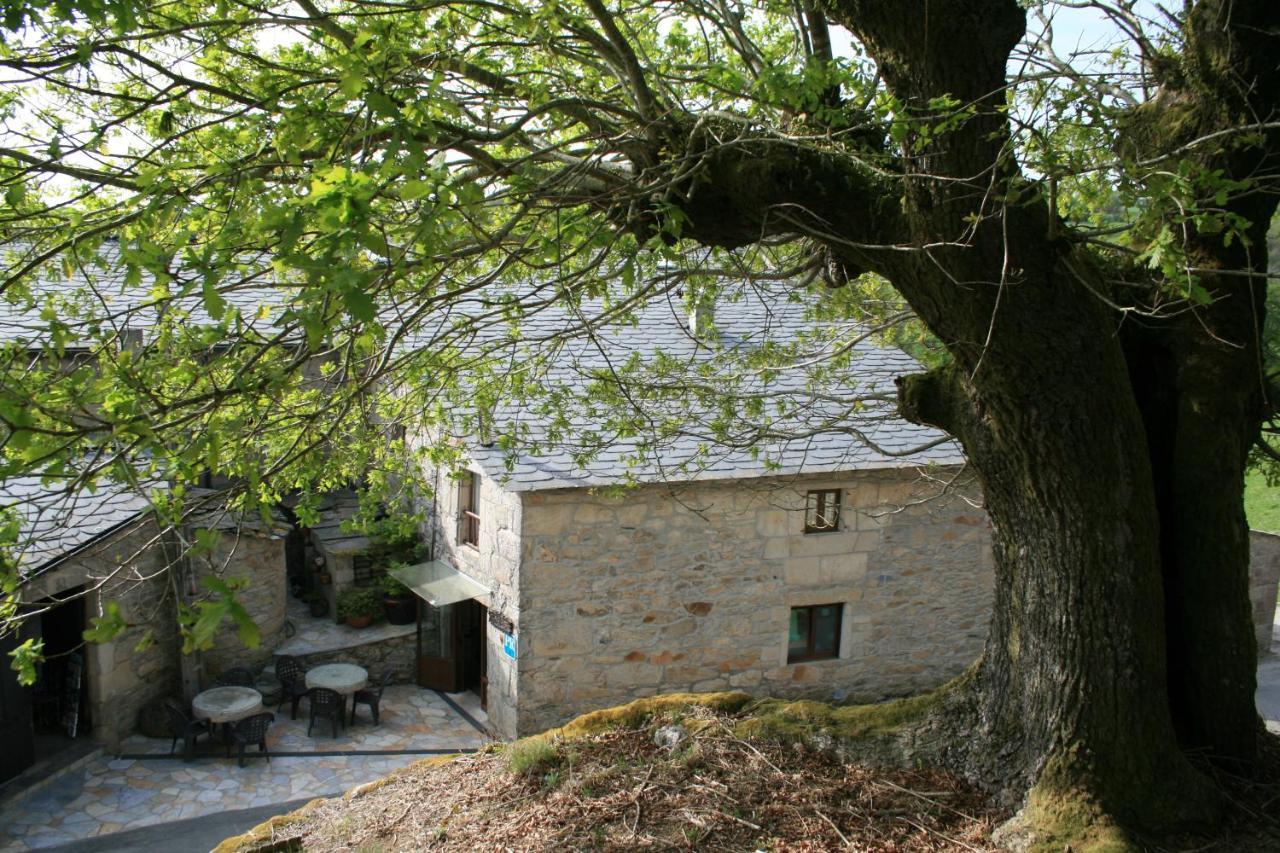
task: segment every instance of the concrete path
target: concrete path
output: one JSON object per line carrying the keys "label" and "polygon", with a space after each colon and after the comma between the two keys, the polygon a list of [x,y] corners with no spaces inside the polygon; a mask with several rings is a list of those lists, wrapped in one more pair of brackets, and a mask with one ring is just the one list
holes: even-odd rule
{"label": "concrete path", "polygon": [[[304,798],[298,800],[267,806],[215,814],[149,826],[44,849],[52,853],[207,853],[227,838],[244,833],[273,816],[294,810],[315,798]],[[344,792],[334,792],[334,797]]]}
{"label": "concrete path", "polygon": [[280,809],[278,804],[330,795],[376,779],[424,757],[425,751],[450,752],[481,747],[488,739],[438,694],[409,686],[389,686],[381,704],[381,725],[374,728],[364,707],[355,725],[333,739],[328,726],[318,721],[313,737],[308,737],[305,701],[297,721],[290,721],[287,705],[268,732],[268,749],[278,755],[270,761],[254,756],[243,769],[217,749],[188,763],[168,757],[170,741],[132,737],[122,745],[121,757],[104,755],[34,791],[5,803],[0,812],[0,851],[17,851],[50,847],[164,823],[260,807]]}

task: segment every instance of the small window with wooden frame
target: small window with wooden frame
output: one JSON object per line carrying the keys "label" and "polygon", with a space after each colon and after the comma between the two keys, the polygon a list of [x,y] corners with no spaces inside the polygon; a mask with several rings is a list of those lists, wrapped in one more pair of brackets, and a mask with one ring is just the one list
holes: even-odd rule
{"label": "small window with wooden frame", "polygon": [[838,603],[791,607],[790,614],[787,662],[792,663],[837,658],[839,651],[843,605]]}
{"label": "small window with wooden frame", "polygon": [[478,547],[480,526],[479,504],[480,494],[480,476],[474,472],[467,472],[459,484],[458,503],[458,543]]}
{"label": "small window with wooden frame", "polygon": [[808,490],[806,499],[804,534],[837,531],[839,528],[841,497],[842,493],[840,489]]}

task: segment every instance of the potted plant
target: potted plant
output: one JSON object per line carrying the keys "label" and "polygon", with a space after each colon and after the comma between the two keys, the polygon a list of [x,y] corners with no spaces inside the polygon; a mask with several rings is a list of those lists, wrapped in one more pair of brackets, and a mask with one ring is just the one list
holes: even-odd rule
{"label": "potted plant", "polygon": [[337,597],[337,616],[353,628],[364,628],[382,614],[381,595],[373,587],[348,587],[340,592]]}
{"label": "potted plant", "polygon": [[[413,623],[416,619],[416,597],[408,587],[389,573],[380,578],[379,583],[382,595],[382,604],[387,622],[393,625],[405,625]],[[388,570],[404,567],[404,563],[392,563]]]}

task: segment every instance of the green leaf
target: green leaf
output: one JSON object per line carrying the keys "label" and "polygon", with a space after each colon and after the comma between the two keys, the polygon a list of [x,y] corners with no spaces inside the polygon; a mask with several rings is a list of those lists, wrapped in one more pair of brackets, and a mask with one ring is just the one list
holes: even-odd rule
{"label": "green leaf", "polygon": [[379,91],[370,91],[366,96],[366,102],[374,112],[389,118],[394,118],[399,116],[400,112],[399,108],[395,101],[383,92]]}
{"label": "green leaf", "polygon": [[202,289],[203,302],[205,309],[212,318],[221,319],[226,312],[227,302],[218,291],[214,279],[207,277],[203,280]]}
{"label": "green leaf", "polygon": [[400,195],[403,200],[408,201],[413,201],[428,196],[434,189],[434,185],[428,182],[414,179],[410,179],[403,182],[400,186]]}
{"label": "green leaf", "polygon": [[339,86],[341,90],[348,98],[353,99],[359,96],[366,86],[366,79],[362,70],[353,68],[344,73],[339,82]]}
{"label": "green leaf", "polygon": [[348,312],[353,318],[362,322],[368,322],[373,320],[376,314],[376,306],[372,298],[363,289],[354,288],[346,290],[343,294],[343,300]]}
{"label": "green leaf", "polygon": [[83,639],[89,642],[100,643],[109,642],[125,630],[128,626],[118,603],[114,601],[107,601],[103,608],[104,612],[101,616],[91,617],[90,621],[93,626],[81,632]]}
{"label": "green leaf", "polygon": [[43,660],[44,639],[28,639],[9,652],[9,656],[12,658],[10,666],[12,670],[16,672],[19,683],[26,686],[34,684],[36,680],[36,668]]}

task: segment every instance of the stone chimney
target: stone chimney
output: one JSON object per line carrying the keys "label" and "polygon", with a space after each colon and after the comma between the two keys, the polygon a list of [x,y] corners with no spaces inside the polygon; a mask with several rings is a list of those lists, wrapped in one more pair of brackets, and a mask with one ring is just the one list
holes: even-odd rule
{"label": "stone chimney", "polygon": [[704,293],[698,288],[691,288],[687,299],[688,315],[688,330],[695,338],[704,339],[708,337],[713,333],[714,319],[714,298]]}

